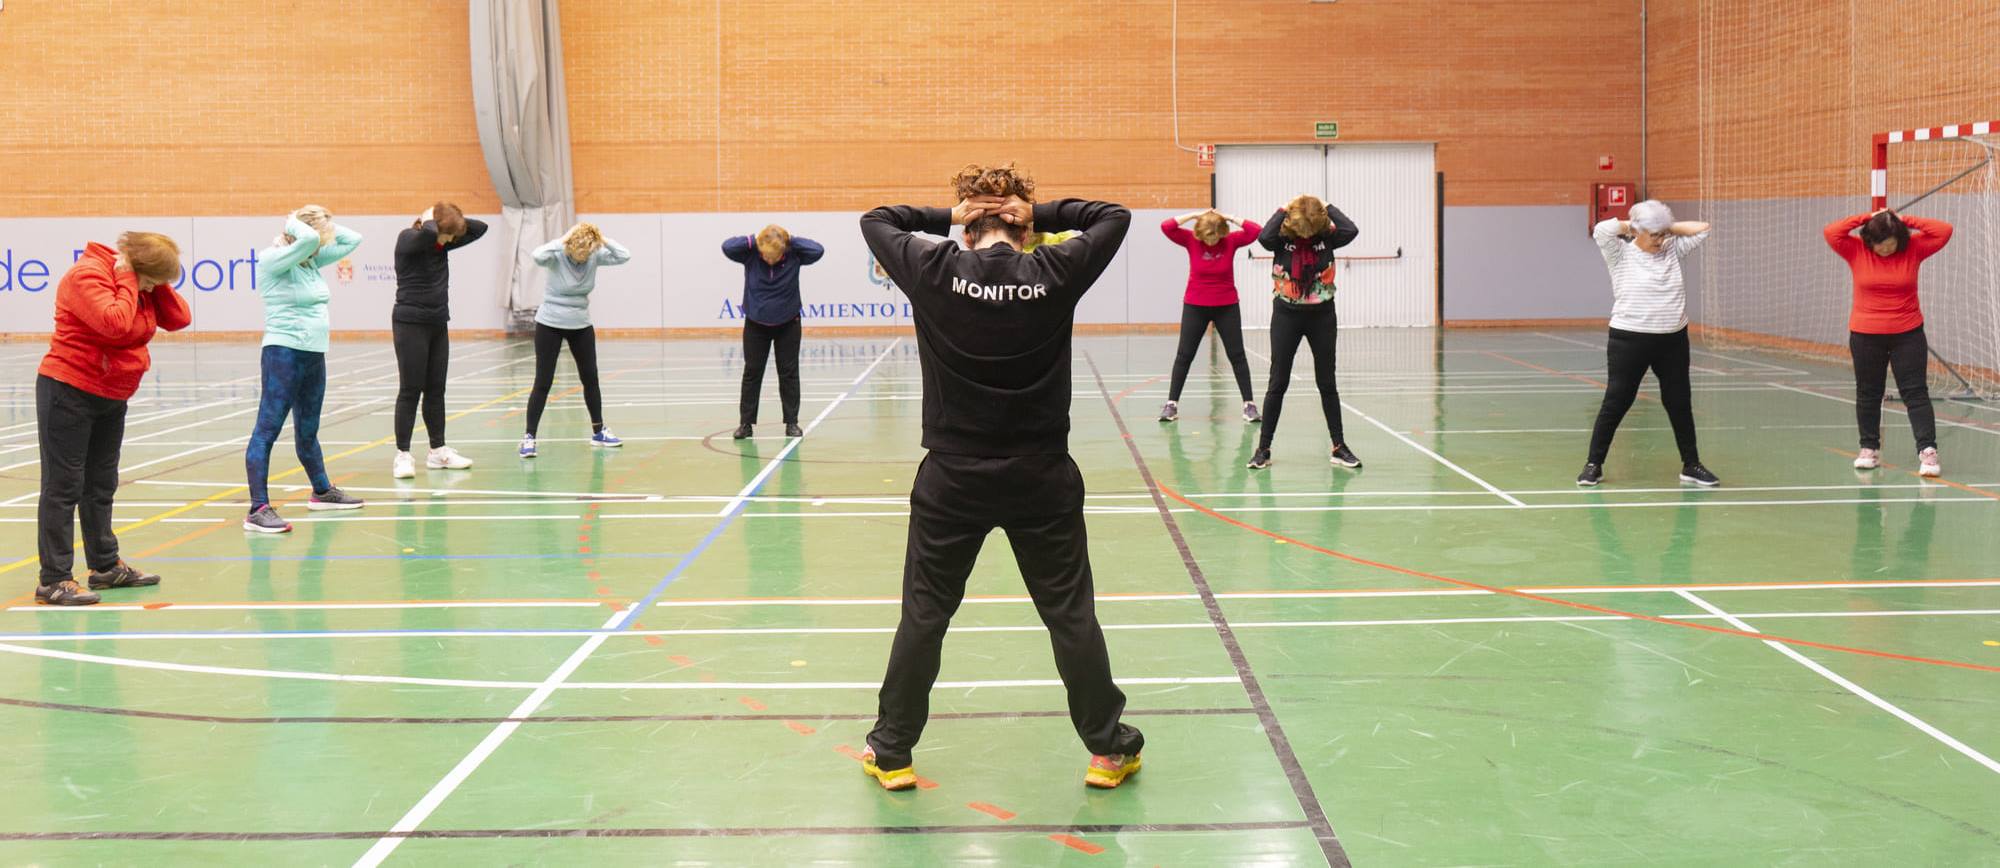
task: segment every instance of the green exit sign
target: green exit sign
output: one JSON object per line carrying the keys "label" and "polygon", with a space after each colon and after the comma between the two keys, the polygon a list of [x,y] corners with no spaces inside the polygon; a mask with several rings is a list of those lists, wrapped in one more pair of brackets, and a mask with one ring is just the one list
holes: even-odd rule
{"label": "green exit sign", "polygon": [[1331,121],[1324,121],[1315,123],[1315,138],[1324,139],[1337,139],[1339,135],[1339,126],[1337,122]]}

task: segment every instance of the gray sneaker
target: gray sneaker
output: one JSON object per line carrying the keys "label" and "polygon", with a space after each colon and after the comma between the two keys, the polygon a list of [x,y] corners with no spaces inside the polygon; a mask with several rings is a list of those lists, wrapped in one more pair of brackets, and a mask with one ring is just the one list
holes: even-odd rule
{"label": "gray sneaker", "polygon": [[308,502],[308,508],[313,511],[330,510],[344,510],[361,508],[365,503],[362,499],[348,494],[337,488],[331,488],[327,491],[313,493]]}
{"label": "gray sneaker", "polygon": [[1255,403],[1246,401],[1243,406],[1242,415],[1246,423],[1255,424],[1261,423],[1262,419],[1261,414]]}
{"label": "gray sneaker", "polygon": [[1173,422],[1177,420],[1178,416],[1178,410],[1177,401],[1169,401],[1165,402],[1158,417],[1160,422]]}
{"label": "gray sneaker", "polygon": [[272,534],[287,533],[292,530],[292,525],[280,517],[276,511],[267,503],[247,515],[243,523],[243,528],[247,531]]}

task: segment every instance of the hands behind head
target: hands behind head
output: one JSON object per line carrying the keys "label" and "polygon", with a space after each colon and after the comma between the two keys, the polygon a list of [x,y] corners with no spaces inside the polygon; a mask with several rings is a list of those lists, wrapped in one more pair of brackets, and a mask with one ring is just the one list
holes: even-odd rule
{"label": "hands behind head", "polygon": [[999,211],[1005,204],[1005,200],[996,196],[981,195],[962,199],[951,211],[951,221],[953,225],[967,225],[981,218]]}

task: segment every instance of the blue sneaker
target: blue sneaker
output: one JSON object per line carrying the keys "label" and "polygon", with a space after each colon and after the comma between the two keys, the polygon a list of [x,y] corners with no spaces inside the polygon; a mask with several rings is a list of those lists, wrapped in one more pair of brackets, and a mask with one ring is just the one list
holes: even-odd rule
{"label": "blue sneaker", "polygon": [[608,427],[599,430],[591,436],[591,444],[596,447],[614,448],[622,446],[623,441],[614,435]]}
{"label": "blue sneaker", "polygon": [[520,443],[518,452],[521,458],[533,458],[537,455],[536,438],[532,435],[524,435]]}

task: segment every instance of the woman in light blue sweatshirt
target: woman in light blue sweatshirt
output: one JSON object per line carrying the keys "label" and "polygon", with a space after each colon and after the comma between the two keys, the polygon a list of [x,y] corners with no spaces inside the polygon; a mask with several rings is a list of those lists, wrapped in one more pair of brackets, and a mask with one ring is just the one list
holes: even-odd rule
{"label": "woman in light blue sweatshirt", "polygon": [[596,271],[600,266],[625,264],[632,257],[628,249],[603,235],[594,224],[578,223],[562,237],[536,248],[531,257],[549,273],[543,302],[537,312],[535,340],[536,372],[526,416],[527,429],[519,448],[521,458],[535,457],[538,427],[553,381],[556,365],[563,343],[567,343],[576,364],[592,426],[591,445],[601,447],[619,447],[623,443],[604,425],[595,347],[595,333],[589,317],[589,294],[594,290]]}
{"label": "woman in light blue sweatshirt", "polygon": [[319,270],[340,261],[360,245],[361,234],[335,224],[324,207],[309,205],[288,216],[284,233],[257,260],[257,287],[264,305],[266,328],[262,342],[260,406],[245,456],[251,508],[243,524],[246,530],[268,533],[288,533],[292,528],[271,506],[267,489],[271,451],[288,415],[292,417],[297,455],[313,486],[308,508],[314,510],[360,508],[364,502],[335,488],[328,477],[317,436],[326,383],[325,357],[329,347],[329,289]]}

